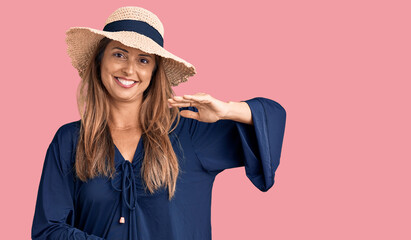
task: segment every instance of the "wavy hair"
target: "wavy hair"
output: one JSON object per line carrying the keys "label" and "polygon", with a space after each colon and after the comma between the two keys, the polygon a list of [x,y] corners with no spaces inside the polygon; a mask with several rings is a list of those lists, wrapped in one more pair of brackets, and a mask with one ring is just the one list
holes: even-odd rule
{"label": "wavy hair", "polygon": [[[177,178],[180,170],[178,160],[171,143],[168,134],[174,130],[180,121],[180,113],[178,107],[168,108],[167,99],[175,95],[165,73],[162,58],[156,55],[156,66],[153,72],[151,82],[143,94],[143,99],[140,109],[139,119],[141,127],[145,153],[141,170],[141,176],[144,181],[145,189],[152,193],[161,187],[168,187],[169,201],[174,196]],[[81,118],[81,124],[76,152],[75,168],[77,177],[83,181],[102,175],[113,178],[115,171],[114,157],[115,149],[108,122],[110,110],[109,95],[101,80],[101,63],[105,49],[111,39],[105,37],[98,44],[85,71],[82,75],[82,79],[77,92],[77,100],[78,108]],[[171,126],[177,117],[177,122],[171,130]]]}

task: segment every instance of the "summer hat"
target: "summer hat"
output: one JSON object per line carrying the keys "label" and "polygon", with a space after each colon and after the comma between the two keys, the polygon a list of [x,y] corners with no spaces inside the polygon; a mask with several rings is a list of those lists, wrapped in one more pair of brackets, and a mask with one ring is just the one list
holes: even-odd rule
{"label": "summer hat", "polygon": [[95,49],[102,38],[106,37],[110,39],[118,41],[129,47],[137,48],[145,52],[158,55],[163,58],[165,73],[172,86],[176,86],[182,82],[186,82],[188,78],[196,73],[195,67],[186,61],[176,56],[164,49],[164,28],[159,18],[151,12],[141,7],[128,6],[126,7],[121,7],[114,11],[107,19],[103,30],[99,30],[87,27],[73,27],[66,31],[66,42],[68,46],[67,51],[73,65],[77,70],[81,78],[85,70]]}

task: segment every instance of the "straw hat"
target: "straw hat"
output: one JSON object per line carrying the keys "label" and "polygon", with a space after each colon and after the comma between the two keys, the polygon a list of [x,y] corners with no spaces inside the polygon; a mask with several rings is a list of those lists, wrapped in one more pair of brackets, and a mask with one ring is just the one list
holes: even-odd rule
{"label": "straw hat", "polygon": [[86,27],[73,27],[66,31],[66,42],[68,45],[67,52],[71,59],[71,63],[78,71],[81,78],[89,62],[93,52],[102,38],[106,37],[118,41],[127,46],[140,49],[142,51],[163,57],[165,73],[169,80],[172,86],[176,86],[182,82],[186,82],[188,78],[196,73],[195,67],[186,61],[174,55],[163,48],[163,44],[164,30],[163,25],[157,16],[144,8],[128,6],[119,8],[112,13],[107,19],[103,30],[99,30]]}

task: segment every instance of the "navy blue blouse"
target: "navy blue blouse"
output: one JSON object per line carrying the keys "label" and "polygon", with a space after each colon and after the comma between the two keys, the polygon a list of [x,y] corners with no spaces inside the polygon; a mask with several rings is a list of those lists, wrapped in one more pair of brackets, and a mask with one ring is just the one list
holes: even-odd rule
{"label": "navy blue blouse", "polygon": [[[285,127],[286,112],[280,104],[270,99],[258,97],[246,101],[252,112],[253,126],[230,120],[220,120],[214,123],[201,122],[194,119],[181,117],[178,127],[169,136],[180,165],[180,174],[177,181],[175,195],[171,201],[168,200],[168,191],[164,188],[153,194],[144,191],[140,170],[144,154],[143,141],[141,137],[132,162],[125,160],[115,146],[115,155],[116,177],[112,180],[107,177],[96,177],[84,183],[75,177],[74,163],[80,125],[80,121],[68,123],[59,128],[47,150],[39,186],[32,228],[32,239],[68,239],[147,240],[151,239],[184,240],[188,239],[205,240],[211,239],[211,198],[213,183],[216,175],[226,169],[244,166],[246,175],[259,190],[265,192],[273,186],[275,172],[279,164]],[[195,107],[182,107],[179,111],[187,109],[198,112]],[[125,223],[118,222],[123,215]]]}

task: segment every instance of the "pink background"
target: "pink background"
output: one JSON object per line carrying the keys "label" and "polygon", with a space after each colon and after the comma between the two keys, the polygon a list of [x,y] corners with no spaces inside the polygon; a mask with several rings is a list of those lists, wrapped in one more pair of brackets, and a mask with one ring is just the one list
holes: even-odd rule
{"label": "pink background", "polygon": [[144,7],[158,15],[165,27],[165,48],[195,65],[198,71],[197,75],[175,89],[177,95],[205,92],[221,100],[239,101],[261,96],[276,100],[287,109],[287,122],[281,161],[276,176],[276,185],[266,193],[261,192],[245,177],[244,168],[229,169],[217,177],[213,190],[212,219],[213,239],[273,239],[277,240],[322,239],[411,239],[410,227],[411,205],[410,180],[411,158],[410,66],[411,62],[410,1],[318,1],[261,1],[109,1],[40,1],[9,1],[1,4],[1,51],[2,55],[1,108],[2,161],[1,188],[1,239],[29,239],[38,186],[46,150],[55,132],[61,125],[79,119],[76,104],[75,93],[79,78],[66,53],[65,32],[71,26],[86,26],[102,29],[107,17],[118,7],[132,5]]}

